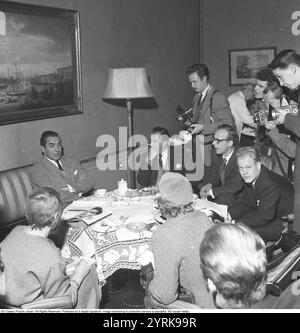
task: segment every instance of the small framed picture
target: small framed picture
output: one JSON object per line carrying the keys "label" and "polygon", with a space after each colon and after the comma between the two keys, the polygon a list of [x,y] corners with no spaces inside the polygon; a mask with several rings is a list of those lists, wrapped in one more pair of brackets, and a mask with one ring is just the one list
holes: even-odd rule
{"label": "small framed picture", "polygon": [[229,50],[229,84],[232,86],[238,85],[242,85],[247,82],[251,81],[255,78],[257,73],[262,69],[267,67],[270,62],[274,59],[277,50],[276,47],[266,47],[264,48],[238,49]]}

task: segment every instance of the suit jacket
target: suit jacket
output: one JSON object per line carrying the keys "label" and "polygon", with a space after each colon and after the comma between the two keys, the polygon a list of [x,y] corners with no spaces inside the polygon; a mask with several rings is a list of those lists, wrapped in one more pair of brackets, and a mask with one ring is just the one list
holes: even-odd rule
{"label": "suit jacket", "polygon": [[[142,159],[141,163],[141,168],[138,173],[137,178],[138,183],[143,187],[154,186],[156,185],[159,173],[158,168],[159,164],[158,159],[158,154],[149,165],[147,161],[148,152],[140,158]],[[183,149],[183,146],[179,146],[175,147],[174,146],[170,146],[168,157],[169,172],[177,172],[185,175],[183,160],[183,151],[181,155],[178,151],[178,154],[175,152],[179,149]]]}
{"label": "suit jacket", "polygon": [[[211,89],[207,93],[205,97],[202,101],[199,106],[194,106],[194,110],[193,123],[204,124],[204,129],[201,133],[204,137],[204,148],[205,164],[210,167],[210,158],[211,144],[213,139],[213,135],[220,124],[226,124],[234,126],[234,120],[231,111],[228,99],[225,95],[211,86]],[[197,95],[194,96],[193,105],[194,105],[197,98]]]}
{"label": "suit jacket", "polygon": [[222,155],[216,155],[214,148],[211,155],[212,157],[210,175],[208,178],[208,183],[212,184],[212,191],[215,198],[215,202],[220,204],[231,205],[240,199],[242,192],[243,185],[243,181],[238,168],[236,156],[236,148],[233,152],[229,160],[226,165],[225,170],[225,181],[223,185],[222,183],[220,173],[220,168],[223,160]]}
{"label": "suit jacket", "polygon": [[281,216],[293,213],[294,190],[293,186],[288,180],[266,168],[262,164],[260,174],[255,183],[254,189],[252,184],[246,184],[244,181],[243,190],[243,197],[241,201],[229,208],[229,212],[232,218],[245,224],[259,233],[265,241],[277,240],[281,233]]}
{"label": "suit jacket", "polygon": [[[29,176],[33,187],[51,186],[59,192],[61,196],[61,199],[63,202],[68,201],[72,201],[78,198],[80,193],[85,193],[93,188],[94,182],[88,178],[84,170],[79,163],[71,158],[67,157],[61,157],[60,161],[62,165],[64,171],[59,170],[54,164],[47,159],[48,158],[42,157],[37,163],[36,162],[32,168]],[[63,190],[67,185],[68,184],[74,188],[75,192],[71,192]]]}

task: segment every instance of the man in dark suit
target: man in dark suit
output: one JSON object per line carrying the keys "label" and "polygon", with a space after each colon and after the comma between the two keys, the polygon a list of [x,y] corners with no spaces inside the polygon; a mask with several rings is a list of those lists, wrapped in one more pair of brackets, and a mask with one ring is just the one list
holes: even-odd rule
{"label": "man in dark suit", "polygon": [[[196,151],[195,153],[197,139],[201,139],[196,135],[204,135],[204,142],[199,143],[203,145],[204,153],[204,180],[209,174],[209,169],[211,162],[211,145],[213,136],[219,125],[223,124],[234,125],[234,120],[231,111],[228,99],[223,93],[217,90],[210,84],[209,69],[205,64],[195,64],[187,68],[188,79],[195,92],[192,104],[193,110],[193,116],[192,120],[193,124],[191,126],[193,138],[193,158],[195,163],[203,164],[203,160],[199,161],[196,160]],[[197,184],[196,182],[192,184],[194,188]]]}
{"label": "man in dark suit", "polygon": [[243,186],[242,183],[242,179],[238,169],[236,158],[236,146],[238,143],[238,135],[233,127],[229,125],[220,125],[214,135],[213,143],[212,144],[214,148],[212,151],[211,172],[208,178],[208,183],[200,188],[200,193],[201,197],[212,197],[214,201],[220,204],[224,204],[229,206],[236,202]]}
{"label": "man in dark suit", "polygon": [[168,131],[162,127],[154,127],[151,132],[151,141],[147,155],[141,156],[141,167],[138,173],[137,178],[138,183],[143,187],[154,186],[158,185],[158,183],[162,175],[166,172],[176,172],[180,173],[184,175],[185,173],[183,167],[183,150],[182,146],[175,147],[169,144],[169,140],[170,136]]}
{"label": "man in dark suit", "polygon": [[41,136],[40,141],[43,157],[31,167],[30,180],[34,188],[48,186],[50,186],[57,190],[60,194],[62,202],[69,202],[78,199],[81,195],[90,193],[93,189],[94,181],[88,177],[85,171],[81,166],[79,162],[76,161],[72,158],[63,156],[62,140],[58,133],[51,131],[44,131]]}
{"label": "man in dark suit", "polygon": [[265,242],[279,239],[282,229],[281,216],[287,215],[293,213],[294,190],[292,184],[285,178],[269,170],[263,166],[260,160],[259,153],[255,147],[241,147],[237,152],[237,160],[240,173],[244,181],[243,196],[242,200],[229,208],[229,212],[232,218],[237,221],[245,224],[256,231],[262,237]]}

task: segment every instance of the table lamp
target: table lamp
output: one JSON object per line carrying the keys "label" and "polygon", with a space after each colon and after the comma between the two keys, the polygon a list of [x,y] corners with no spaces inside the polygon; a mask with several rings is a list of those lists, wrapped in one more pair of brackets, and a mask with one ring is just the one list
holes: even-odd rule
{"label": "table lamp", "polygon": [[[145,68],[135,68],[126,67],[122,68],[108,68],[108,79],[105,91],[103,97],[104,100],[113,104],[112,101],[117,100],[121,101],[121,105],[126,104],[127,109],[128,113],[128,138],[134,135],[133,124],[133,107],[132,102],[136,99],[148,98],[153,97],[149,82]],[[135,188],[135,176],[134,171],[130,170],[128,171],[129,178],[129,182],[130,188]]]}

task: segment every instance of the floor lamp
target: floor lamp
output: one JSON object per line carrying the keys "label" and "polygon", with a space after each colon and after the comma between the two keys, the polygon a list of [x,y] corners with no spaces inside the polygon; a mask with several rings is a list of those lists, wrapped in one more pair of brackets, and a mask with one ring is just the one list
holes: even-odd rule
{"label": "floor lamp", "polygon": [[[153,97],[153,94],[150,87],[149,82],[145,68],[132,68],[126,67],[124,68],[112,68],[108,69],[108,79],[106,88],[103,97],[108,103],[110,99],[111,100],[120,100],[125,103],[127,108],[128,114],[128,138],[134,135],[133,122],[133,107],[132,102],[136,99],[148,98]],[[135,175],[134,171],[128,169],[128,179],[130,188],[135,188]]]}

